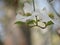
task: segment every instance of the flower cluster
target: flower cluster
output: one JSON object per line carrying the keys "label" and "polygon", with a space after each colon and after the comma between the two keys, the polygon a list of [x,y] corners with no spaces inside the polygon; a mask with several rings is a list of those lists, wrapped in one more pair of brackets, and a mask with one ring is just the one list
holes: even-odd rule
{"label": "flower cluster", "polygon": [[[35,7],[36,7],[35,11],[34,11],[34,8],[33,6],[32,3],[30,4],[26,2],[26,3],[24,3],[23,11],[24,11],[24,15],[17,13],[16,20],[17,22],[16,23],[20,22],[21,23],[22,22],[22,23],[26,23],[26,24],[33,24],[34,26],[39,26],[40,28],[44,28],[47,27],[48,25],[51,25],[51,24],[56,24],[56,23],[59,23],[60,21],[59,21],[59,18],[53,9],[52,9],[51,5],[46,0],[44,1],[44,0],[38,0],[37,1],[35,0]],[[41,22],[43,24],[42,26],[40,25]],[[43,3],[43,5],[41,5]],[[38,2],[39,1],[39,3]],[[43,2],[44,2],[44,3]],[[37,7],[36,6],[37,6]]]}

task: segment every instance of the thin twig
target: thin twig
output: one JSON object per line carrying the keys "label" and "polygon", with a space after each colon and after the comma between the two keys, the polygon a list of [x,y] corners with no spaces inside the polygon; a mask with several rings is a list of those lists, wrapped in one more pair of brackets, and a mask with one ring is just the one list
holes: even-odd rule
{"label": "thin twig", "polygon": [[33,1],[33,6],[35,12],[35,5],[34,0]]}

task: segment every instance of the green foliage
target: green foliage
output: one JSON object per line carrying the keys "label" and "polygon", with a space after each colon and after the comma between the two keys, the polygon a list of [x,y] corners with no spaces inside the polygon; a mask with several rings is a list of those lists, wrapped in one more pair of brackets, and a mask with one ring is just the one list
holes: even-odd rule
{"label": "green foliage", "polygon": [[45,24],[46,26],[46,22],[42,22]]}
{"label": "green foliage", "polygon": [[54,19],[54,16],[51,12],[49,15],[50,18]]}
{"label": "green foliage", "polygon": [[18,21],[16,22],[15,23],[15,24],[19,24],[20,25],[25,24],[25,22]]}
{"label": "green foliage", "polygon": [[46,26],[48,26],[54,24],[52,21],[48,21],[46,24]]}
{"label": "green foliage", "polygon": [[46,22],[42,22],[47,26],[54,24],[52,21],[48,21],[46,24]]}
{"label": "green foliage", "polygon": [[31,16],[33,14],[29,13],[26,13],[25,16]]}
{"label": "green foliage", "polygon": [[35,22],[35,20],[31,20],[27,21],[27,24],[34,24]]}
{"label": "green foliage", "polygon": [[38,23],[40,20],[37,20]]}

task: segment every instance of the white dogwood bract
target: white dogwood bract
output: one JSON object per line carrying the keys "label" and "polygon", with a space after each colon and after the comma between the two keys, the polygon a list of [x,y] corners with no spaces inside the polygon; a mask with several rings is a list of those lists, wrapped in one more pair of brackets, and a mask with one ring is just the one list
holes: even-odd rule
{"label": "white dogwood bract", "polygon": [[[43,23],[43,22],[47,22],[51,20],[55,25],[59,25],[60,22],[60,20],[59,20],[60,18],[57,15],[47,0],[34,0],[35,3],[35,6],[36,8],[35,8],[35,11],[33,10],[33,4],[31,3],[30,5],[29,3],[24,3],[24,7],[23,7],[24,12],[26,14],[26,13],[31,13],[31,16],[24,16],[20,14],[18,12],[16,17],[16,19],[23,22],[26,22],[27,20],[35,20],[36,18],[35,16],[37,16],[39,21],[40,20]],[[54,17],[54,19],[52,19],[49,17],[49,14],[53,14]],[[56,5],[59,5],[59,4],[56,4]],[[36,6],[38,6],[36,7]],[[58,9],[58,7],[57,8]],[[37,8],[38,7],[38,8]],[[57,11],[57,10],[56,10]],[[41,20],[40,19],[41,19]]]}
{"label": "white dogwood bract", "polygon": [[23,6],[24,13],[32,13],[33,11],[33,5],[26,2],[25,4],[24,2],[24,8]]}
{"label": "white dogwood bract", "polygon": [[[50,14],[51,12],[54,16],[54,19],[50,19],[52,20],[52,22],[55,22],[53,23],[58,25],[60,22],[60,20],[58,19],[60,19],[55,12],[51,6],[48,2],[47,0],[35,0],[37,5],[39,6],[40,12],[44,15],[43,18],[44,19],[45,19],[47,18],[47,20],[49,20],[47,17],[46,16]],[[59,10],[60,10],[59,7],[59,3],[56,3],[55,5],[56,11]],[[57,2],[59,1],[57,0],[56,0]],[[45,20],[45,21],[46,21],[46,20]]]}
{"label": "white dogwood bract", "polygon": [[30,19],[31,19],[31,16],[27,17],[28,16],[24,16],[20,14],[17,14],[16,19],[16,21],[20,21],[25,22]]}
{"label": "white dogwood bract", "polygon": [[[37,10],[34,12],[32,8],[32,6],[27,3],[27,5],[26,3],[24,8],[23,8],[25,13],[31,13],[33,15],[26,17],[28,16],[24,16],[20,14],[17,14],[16,18],[21,21],[26,22],[26,20],[33,19],[35,20],[35,16],[37,16],[39,20],[41,19],[46,22],[51,20],[50,19],[45,13],[44,15],[39,12],[41,11]],[[27,7],[28,7],[28,8],[27,9]],[[31,11],[31,9],[32,9],[32,10]],[[48,19],[47,20],[47,18],[48,18]]]}

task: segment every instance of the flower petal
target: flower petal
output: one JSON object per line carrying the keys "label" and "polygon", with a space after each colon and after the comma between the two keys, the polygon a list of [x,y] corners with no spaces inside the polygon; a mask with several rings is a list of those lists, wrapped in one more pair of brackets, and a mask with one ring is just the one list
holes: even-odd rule
{"label": "flower petal", "polygon": [[25,13],[32,13],[33,9],[33,8],[32,4],[26,3],[24,4],[24,8],[23,8]]}
{"label": "flower petal", "polygon": [[26,18],[28,18],[22,15],[18,14],[17,13],[16,20],[17,21],[19,21],[26,22]]}
{"label": "flower petal", "polygon": [[25,16],[18,14],[17,13],[16,20],[16,21],[20,21],[25,22],[28,20],[30,20],[34,17],[30,16]]}

